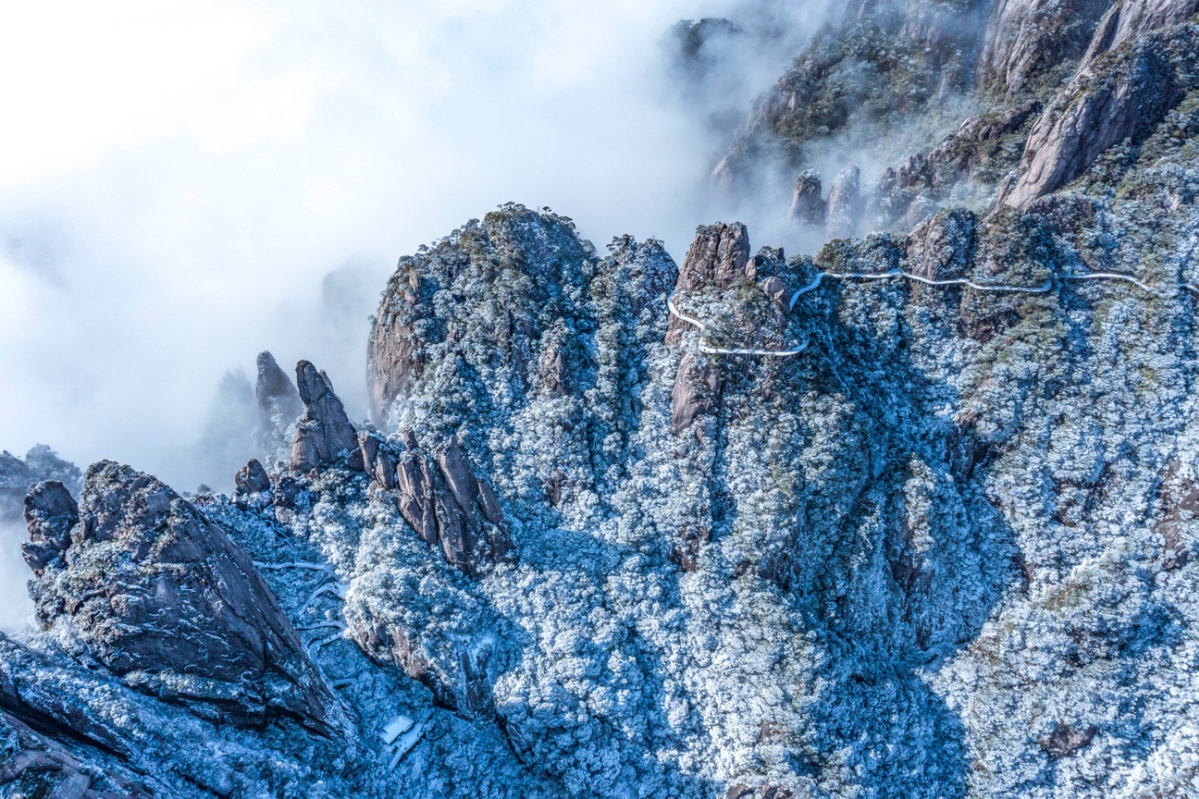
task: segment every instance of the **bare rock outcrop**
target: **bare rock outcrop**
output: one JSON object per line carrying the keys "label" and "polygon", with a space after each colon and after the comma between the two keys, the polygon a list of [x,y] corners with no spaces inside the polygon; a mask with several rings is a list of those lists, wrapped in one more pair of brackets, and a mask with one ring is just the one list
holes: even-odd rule
{"label": "bare rock outcrop", "polygon": [[[717,223],[698,228],[695,238],[679,271],[675,289],[676,294],[710,290],[723,291],[749,277],[750,245],[747,229],[742,223]],[[689,326],[680,320],[673,317],[669,320],[665,340],[667,344],[677,344],[683,332]]]}
{"label": "bare rock outcrop", "polygon": [[813,170],[805,170],[797,176],[788,217],[792,224],[818,226],[824,223],[825,208],[822,193],[822,184],[819,175]]}
{"label": "bare rock outcrop", "polygon": [[971,265],[974,250],[977,245],[977,217],[965,208],[942,212],[918,226],[909,236],[906,254],[909,272],[935,281],[964,277]]}
{"label": "bare rock outcrop", "polygon": [[257,356],[257,377],[255,391],[261,424],[266,428],[286,427],[298,418],[305,410],[297,389],[287,374],[278,364],[272,354],[267,350]]}
{"label": "bare rock outcrop", "polygon": [[296,368],[299,397],[307,408],[300,421],[291,455],[291,470],[303,472],[346,463],[358,447],[357,432],[349,419],[340,400],[333,391],[331,382],[326,374],[319,371],[308,361],[300,361]]}
{"label": "bare rock outcrop", "polygon": [[682,356],[671,392],[671,419],[673,432],[677,435],[691,427],[697,418],[712,411],[718,403],[722,385],[719,371],[712,365],[703,362],[694,353],[688,352]]}
{"label": "bare rock outcrop", "polygon": [[375,485],[395,493],[395,501],[402,516],[421,539],[431,546],[440,548],[447,562],[469,575],[478,576],[513,555],[513,548],[508,525],[498,498],[488,481],[479,477],[464,450],[455,437],[431,455],[420,448],[411,429],[402,433],[403,445],[399,446],[374,433],[360,434],[364,469]]}
{"label": "bare rock outcrop", "polygon": [[1045,111],[1032,129],[1016,178],[1001,195],[1001,202],[1012,207],[1024,207],[1041,197],[1057,190],[1086,170],[1105,150],[1127,138],[1136,138],[1148,132],[1181,97],[1168,56],[1157,41],[1142,42],[1102,65],[1100,70],[1084,70]]}
{"label": "bare rock outcrop", "polygon": [[746,270],[750,256],[750,246],[747,228],[741,223],[717,223],[699,229],[679,272],[677,290],[684,291],[695,291],[707,288],[727,289],[748,274]]}
{"label": "bare rock outcrop", "polygon": [[90,468],[78,509],[60,483],[43,483],[30,494],[25,508],[31,536],[25,557],[38,578],[30,587],[39,620],[48,627],[69,620],[68,628],[97,660],[131,686],[187,707],[199,715],[257,727],[270,716],[285,715],[324,735],[337,727],[334,698],[304,651],[299,638],[247,554],[217,526],[158,479],[106,460]]}
{"label": "bare rock outcrop", "polygon": [[[84,763],[64,747],[32,727],[16,714],[0,710],[0,740],[7,744],[4,748],[5,759],[0,760],[0,794],[11,796],[47,795],[59,799],[151,799],[155,792],[131,775],[103,771],[94,763]],[[9,698],[4,666],[0,664],[0,704]],[[73,725],[66,728],[73,737],[80,737]],[[29,789],[42,789],[50,792],[34,794]],[[60,719],[68,724],[74,720]]]}
{"label": "bare rock outcrop", "polygon": [[998,88],[1012,97],[1025,92],[1029,85],[1063,63],[1069,63],[1083,55],[1093,31],[1107,7],[1108,0],[999,0],[993,8],[976,71],[976,82],[981,86]]}
{"label": "bare rock outcrop", "polygon": [[1096,27],[1089,46],[1082,62],[1085,67],[1101,54],[1113,50],[1125,42],[1134,40],[1141,35],[1183,22],[1199,11],[1199,0],[1117,0],[1108,10]]}
{"label": "bare rock outcrop", "polygon": [[251,495],[269,491],[271,487],[270,478],[262,464],[258,460],[253,459],[235,475],[236,494],[241,495]]}
{"label": "bare rock outcrop", "polygon": [[22,550],[25,560],[36,576],[41,577],[47,567],[64,565],[61,557],[70,545],[71,530],[79,520],[78,505],[61,482],[49,481],[36,485],[25,499],[25,516],[30,540],[22,543]]}
{"label": "bare rock outcrop", "polygon": [[[717,223],[699,228],[679,273],[675,294],[725,291],[755,277],[755,267],[750,258],[750,245],[747,228],[742,224]],[[699,416],[711,410],[719,396],[721,385],[720,374],[716,366],[688,351],[679,363],[672,390],[672,429],[677,434],[690,427]],[[676,346],[682,342],[683,333],[692,327],[677,318],[670,318],[665,343]]]}
{"label": "bare rock outcrop", "polygon": [[825,216],[826,222],[826,235],[830,238],[845,238],[853,235],[857,229],[862,211],[860,183],[860,170],[857,164],[848,164],[835,178],[830,189]]}

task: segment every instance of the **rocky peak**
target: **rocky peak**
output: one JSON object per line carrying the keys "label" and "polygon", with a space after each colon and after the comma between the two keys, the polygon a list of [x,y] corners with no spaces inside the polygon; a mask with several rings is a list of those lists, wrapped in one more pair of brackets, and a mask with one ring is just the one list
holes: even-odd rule
{"label": "rocky peak", "polygon": [[62,482],[48,481],[37,484],[31,489],[25,500],[25,518],[29,533],[29,541],[22,543],[22,550],[26,561],[36,576],[40,577],[47,567],[61,565],[63,555],[69,546],[71,530],[79,520],[78,506]]}
{"label": "rocky peak", "polygon": [[[750,243],[746,227],[740,223],[717,223],[712,225],[699,227],[678,274],[675,290],[675,294],[725,291],[753,277],[750,262]],[[676,318],[670,318],[666,338],[667,343],[677,343],[687,324]]]}
{"label": "rocky peak", "polygon": [[27,500],[30,539],[25,555],[38,578],[31,588],[40,621],[51,627],[69,619],[69,629],[94,658],[133,687],[193,709],[199,715],[224,718],[245,725],[261,725],[269,715],[285,715],[324,735],[338,724],[336,703],[276,600],[245,552],[228,538],[224,530],[155,478],[106,460],[89,468],[80,505],[76,506],[60,483],[42,483]]}
{"label": "rocky peak", "polygon": [[[446,442],[456,437],[480,473],[488,475],[498,493],[510,501],[526,501],[523,511],[535,515],[593,511],[598,485],[619,475],[619,453],[638,423],[637,386],[643,383],[649,349],[659,346],[667,318],[661,297],[678,272],[660,242],[617,238],[602,259],[565,218],[512,205],[474,221],[439,243],[402,259],[384,294],[371,335],[368,375],[375,421],[385,434],[407,426],[420,430],[424,441]],[[533,440],[552,439],[553,457],[535,456]],[[528,446],[494,446],[500,440],[528,442]],[[530,501],[539,493],[552,502]]]}
{"label": "rocky peak", "polygon": [[679,272],[677,290],[695,291],[707,288],[728,289],[747,276],[747,269],[750,253],[748,232],[742,223],[717,223],[699,229]]}
{"label": "rocky peak", "polygon": [[304,411],[304,405],[294,384],[269,351],[262,351],[257,358],[257,377],[255,391],[261,424],[266,429],[285,428],[298,418]]}
{"label": "rocky peak", "polygon": [[823,225],[825,214],[825,205],[822,193],[822,184],[818,173],[813,170],[805,170],[797,176],[788,217],[792,224],[809,225],[814,226]]}
{"label": "rocky peak", "polygon": [[853,235],[857,229],[862,211],[862,207],[860,170],[857,164],[849,164],[838,173],[831,186],[827,203],[826,217],[826,235],[830,238],[845,238]]}
{"label": "rocky peak", "polygon": [[359,437],[365,471],[375,485],[394,494],[397,507],[404,519],[420,538],[430,545],[441,549],[447,562],[468,575],[477,576],[488,571],[501,561],[509,560],[514,548],[508,532],[508,525],[498,498],[488,481],[478,476],[469,458],[456,438],[451,438],[431,456],[420,448],[412,429],[404,429],[400,445],[373,433],[362,433]]}
{"label": "rocky peak", "polygon": [[346,463],[358,447],[357,432],[349,419],[326,374],[319,371],[308,361],[300,361],[296,368],[298,393],[307,410],[299,423],[292,451],[290,466],[292,470],[302,472]]}

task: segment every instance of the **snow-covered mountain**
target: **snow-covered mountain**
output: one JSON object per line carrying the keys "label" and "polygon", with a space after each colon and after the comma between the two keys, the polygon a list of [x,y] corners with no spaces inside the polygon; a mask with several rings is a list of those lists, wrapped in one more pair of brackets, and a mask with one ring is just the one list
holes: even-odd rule
{"label": "snow-covered mountain", "polygon": [[[301,360],[292,378],[265,352],[236,426],[261,454],[237,474],[234,494],[178,493],[152,476],[106,460],[80,474],[46,449],[0,458],[0,512],[11,515],[22,492],[36,630],[0,638],[0,797],[117,797],[1012,797],[1199,797],[1199,427],[1196,306],[1199,297],[1199,6],[1192,0],[851,2],[760,101],[712,175],[718,192],[769,197],[786,180],[793,226],[825,244],[811,257],[751,246],[751,231],[731,220],[700,228],[681,265],[657,242],[617,238],[601,253],[559,214],[507,204],[398,262],[366,341],[373,424],[354,425],[320,366]],[[719,79],[718,43],[772,31],[737,20],[686,24],[675,30],[696,81]],[[846,151],[868,155],[872,163],[836,162]]]}

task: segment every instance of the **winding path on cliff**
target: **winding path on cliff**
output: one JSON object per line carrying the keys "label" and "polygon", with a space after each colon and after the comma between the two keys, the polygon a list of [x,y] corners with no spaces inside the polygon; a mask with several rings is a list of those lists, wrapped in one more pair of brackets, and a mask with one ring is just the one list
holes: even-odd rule
{"label": "winding path on cliff", "polygon": [[[932,279],[898,269],[893,269],[885,272],[873,273],[848,273],[818,272],[811,282],[794,292],[789,301],[788,312],[793,311],[800,297],[818,288],[825,280],[874,281],[902,278],[932,286],[944,287],[959,286],[990,293],[1045,294],[1052,290],[1055,275],[1051,276],[1038,286],[1025,286],[1006,284],[981,284],[965,278]],[[1169,295],[1127,274],[1111,272],[1090,272],[1055,276],[1065,281],[1108,280],[1126,282],[1158,299],[1167,299]],[[698,349],[703,354],[744,356],[791,357],[805,352],[810,347],[810,340],[796,347],[784,350],[712,347],[701,343]],[[679,310],[672,293],[667,299],[667,307],[670,315],[704,333],[708,330],[707,324]],[[1171,285],[1179,291],[1187,290],[1199,296],[1199,287],[1188,283],[1177,282]]]}

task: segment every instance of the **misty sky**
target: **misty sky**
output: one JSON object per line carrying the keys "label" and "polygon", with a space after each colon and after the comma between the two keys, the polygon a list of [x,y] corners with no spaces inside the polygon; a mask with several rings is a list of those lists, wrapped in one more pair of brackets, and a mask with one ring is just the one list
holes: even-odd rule
{"label": "misty sky", "polygon": [[[719,148],[705,119],[730,104],[743,109],[779,75],[826,1],[740,0],[525,0],[409,0],[393,3],[225,2],[221,0],[119,0],[105,4],[44,1],[0,9],[0,152],[0,448],[19,454],[42,441],[82,467],[106,457],[155,473],[181,490],[193,490],[203,474],[196,451],[223,375],[239,368],[252,380],[256,353],[269,348],[286,367],[306,357],[328,371],[354,418],[364,416],[364,363],[368,318],[396,258],[509,200],[566,213],[599,248],[615,234],[662,237],[677,258],[685,251],[696,224],[709,222],[705,177]],[[711,97],[686,96],[671,76],[662,42],[677,19],[739,13],[747,2],[787,10],[792,34],[785,47],[740,54]],[[0,528],[0,628],[13,628],[29,607],[15,598],[27,575],[17,549],[24,531]]]}
{"label": "misty sky", "polygon": [[[20,454],[41,441],[83,466],[104,457],[124,461],[188,490],[196,485],[195,447],[222,375],[239,368],[252,378],[256,352],[270,348],[285,366],[307,357],[329,372],[354,417],[362,418],[366,320],[396,258],[509,200],[570,215],[598,246],[620,233],[662,237],[676,257],[685,252],[695,225],[707,221],[705,177],[718,148],[705,125],[704,102],[684,102],[666,67],[663,40],[675,20],[737,12],[733,0],[612,0],[594,4],[571,0],[416,0],[330,4],[167,0],[6,4],[0,16],[0,105],[7,111],[0,144],[0,447]],[[759,52],[739,63],[741,81],[720,90],[745,108],[786,66],[784,54]],[[791,3],[796,31],[814,28],[815,3]]]}

